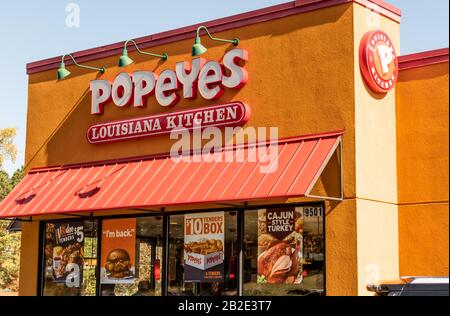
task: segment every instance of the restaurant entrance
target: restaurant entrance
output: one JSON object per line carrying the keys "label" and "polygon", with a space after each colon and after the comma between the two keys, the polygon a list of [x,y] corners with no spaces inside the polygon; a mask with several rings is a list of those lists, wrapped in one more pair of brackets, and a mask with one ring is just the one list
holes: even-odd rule
{"label": "restaurant entrance", "polygon": [[[237,219],[238,211],[224,211],[223,241],[223,261],[217,270],[214,266],[205,270],[205,276],[196,274],[200,271],[186,264],[186,259],[189,244],[186,240],[186,233],[183,228],[186,220],[192,213],[173,215],[169,216],[169,246],[168,269],[168,295],[177,295],[214,296],[234,296],[238,294],[238,259]],[[198,251],[206,253],[210,249],[214,252],[215,243],[212,247],[212,240],[208,240],[200,237],[197,241],[190,242],[205,248]]]}

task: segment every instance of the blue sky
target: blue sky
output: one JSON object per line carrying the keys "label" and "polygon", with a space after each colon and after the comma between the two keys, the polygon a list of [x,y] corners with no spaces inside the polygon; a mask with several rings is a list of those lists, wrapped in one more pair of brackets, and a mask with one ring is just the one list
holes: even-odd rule
{"label": "blue sky", "polygon": [[[187,1],[183,0],[159,1],[130,0],[124,1],[98,0],[94,1],[82,0],[63,1],[47,0],[34,1],[0,1],[0,36],[2,43],[0,51],[0,68],[2,72],[0,76],[0,128],[9,127],[16,127],[18,131],[16,142],[19,152],[16,163],[6,162],[4,169],[10,173],[23,164],[25,147],[27,95],[27,76],[25,72],[26,63],[60,55],[67,52],[76,51],[151,34],[230,15],[287,2],[287,0],[231,0],[223,1],[203,0]],[[388,2],[402,9],[401,40],[401,54],[416,52],[449,46],[449,0],[390,0]],[[80,9],[80,27],[66,27],[66,5],[70,3],[77,3]]]}

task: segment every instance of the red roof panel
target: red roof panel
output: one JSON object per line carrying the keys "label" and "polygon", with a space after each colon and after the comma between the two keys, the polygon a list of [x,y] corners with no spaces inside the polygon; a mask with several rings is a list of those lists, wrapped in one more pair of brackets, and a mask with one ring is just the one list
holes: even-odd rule
{"label": "red roof panel", "polygon": [[[112,162],[100,162],[75,166],[65,166],[41,169],[33,169],[0,204],[0,217],[16,217],[49,214],[56,214],[129,208],[149,208],[179,205],[219,202],[248,201],[258,199],[306,196],[341,140],[342,132],[333,132],[262,143],[241,145],[222,148],[218,153],[207,156],[210,161],[206,161],[200,153],[195,153],[176,161],[168,155],[163,155]],[[232,157],[231,161],[226,161],[228,157]]]}

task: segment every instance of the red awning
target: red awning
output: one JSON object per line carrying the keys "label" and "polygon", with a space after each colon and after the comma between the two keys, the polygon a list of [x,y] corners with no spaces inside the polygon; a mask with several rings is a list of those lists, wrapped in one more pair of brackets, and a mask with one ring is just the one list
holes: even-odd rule
{"label": "red awning", "polygon": [[[36,169],[31,170],[15,188],[0,204],[0,217],[16,217],[73,212],[87,212],[103,210],[143,208],[148,209],[187,204],[239,202],[272,198],[307,196],[341,140],[342,132],[322,134],[281,140],[269,143],[250,145],[241,145],[222,148],[213,161],[204,161],[199,153],[187,156],[182,160],[175,161],[167,155],[130,159],[126,161],[114,161]],[[232,161],[225,159],[231,157]]]}

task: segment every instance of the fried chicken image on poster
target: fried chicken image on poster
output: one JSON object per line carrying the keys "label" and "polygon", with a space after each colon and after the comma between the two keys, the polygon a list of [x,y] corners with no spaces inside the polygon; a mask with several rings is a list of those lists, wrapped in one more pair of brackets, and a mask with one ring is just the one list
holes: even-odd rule
{"label": "fried chicken image on poster", "polygon": [[133,283],[135,276],[136,219],[132,218],[130,219],[122,219],[104,220],[102,226],[102,239],[101,243],[102,247],[101,254],[101,284]]}
{"label": "fried chicken image on poster", "polygon": [[224,212],[207,212],[209,213],[189,214],[185,214],[184,233],[184,270],[185,274],[184,279],[185,282],[202,282],[206,283],[219,282],[223,282],[224,278]]}
{"label": "fried chicken image on poster", "polygon": [[303,215],[301,208],[291,207],[286,208],[280,208],[262,209],[258,210],[258,258],[257,263],[258,283],[271,283],[298,284],[302,282],[302,267],[303,229]]}
{"label": "fried chicken image on poster", "polygon": [[68,286],[75,287],[79,287],[81,283],[84,263],[84,254],[83,250],[84,244],[84,227],[83,222],[73,222],[67,223],[61,222],[54,224],[54,246],[52,250],[52,263],[53,277],[55,282],[63,282]]}

